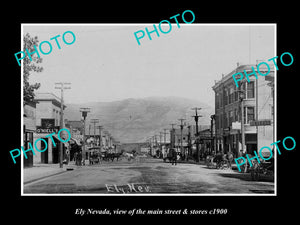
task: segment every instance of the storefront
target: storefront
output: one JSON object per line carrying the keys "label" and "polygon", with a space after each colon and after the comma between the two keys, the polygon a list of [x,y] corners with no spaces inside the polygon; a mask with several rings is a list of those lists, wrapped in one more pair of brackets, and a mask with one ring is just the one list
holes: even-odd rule
{"label": "storefront", "polygon": [[[59,126],[54,126],[55,122],[54,123],[54,119],[46,119],[42,118],[41,126],[37,126],[36,131],[33,137],[34,142],[39,139],[43,139],[46,141],[47,145],[47,150],[43,152],[35,151],[35,155],[33,157],[33,162],[36,163],[59,163],[59,155],[60,141],[57,136],[57,134],[59,130]],[[37,141],[35,146],[39,149],[45,149],[45,142],[41,141]],[[65,149],[63,146],[63,153],[65,156]],[[50,136],[48,135],[53,133],[56,135],[52,135]]]}
{"label": "storefront", "polygon": [[[31,102],[24,105],[23,110],[24,110],[23,115],[23,145],[24,149],[29,149],[30,147],[30,143],[33,147],[33,138],[36,128],[36,123],[35,119],[36,117],[35,113],[36,109],[36,104],[33,102]],[[23,166],[26,167],[32,167],[33,165],[33,153],[32,151],[28,151],[26,154],[27,158],[26,159],[24,154],[23,159],[24,159],[23,162],[24,162]]]}
{"label": "storefront", "polygon": [[[30,149],[30,143],[32,147],[33,145],[33,138],[34,130],[28,129],[27,130],[25,123],[23,127],[24,128],[23,137],[23,145],[24,149]],[[24,159],[24,167],[32,167],[33,165],[33,155],[32,151],[29,151],[26,153],[27,159],[23,155]]]}

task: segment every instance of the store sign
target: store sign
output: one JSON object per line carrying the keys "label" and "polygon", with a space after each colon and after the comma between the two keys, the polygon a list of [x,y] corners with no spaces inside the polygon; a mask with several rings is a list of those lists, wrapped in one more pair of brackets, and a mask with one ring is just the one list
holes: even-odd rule
{"label": "store sign", "polygon": [[53,133],[53,132],[57,133],[60,127],[59,126],[55,126],[55,119],[49,118],[42,118],[41,121],[41,126],[37,126],[36,131],[36,133]]}
{"label": "store sign", "polygon": [[262,126],[271,125],[271,120],[259,120],[255,121],[250,121],[250,126]]}
{"label": "store sign", "polygon": [[241,123],[239,122],[232,122],[232,129],[241,130]]}
{"label": "store sign", "polygon": [[[56,147],[56,144],[52,136],[55,135],[57,135],[57,137],[60,141],[66,145],[67,145],[67,142],[70,141],[71,137],[71,135],[70,131],[66,128],[63,128],[59,130],[57,134],[53,133],[49,134],[45,136],[46,138],[49,137],[51,138],[53,146]],[[35,152],[33,147],[31,143],[29,142],[28,141],[28,146],[24,146],[29,149],[24,149],[23,145],[22,147],[21,145],[21,150],[19,149],[14,149],[10,151],[11,156],[14,162],[15,165],[16,163],[15,158],[19,157],[21,155],[21,151],[22,149],[25,158],[27,159],[27,152],[30,151],[31,151],[34,156],[35,154]],[[34,145],[36,151],[40,152],[44,152],[47,150],[48,146],[48,141],[43,138],[38,138],[40,139],[36,139]],[[39,149],[37,146],[37,142],[39,141],[44,142],[44,149]],[[61,133],[69,135],[67,139],[66,135],[63,135],[64,137],[61,136]],[[14,155],[13,152],[15,152],[18,151],[17,155]]]}
{"label": "store sign", "polygon": [[37,126],[36,131],[36,133],[54,133],[52,132],[58,133],[59,129],[59,126],[55,126],[54,128],[44,128],[41,126]]}
{"label": "store sign", "polygon": [[83,139],[83,135],[79,134],[72,134],[72,138],[79,140],[82,140]]}

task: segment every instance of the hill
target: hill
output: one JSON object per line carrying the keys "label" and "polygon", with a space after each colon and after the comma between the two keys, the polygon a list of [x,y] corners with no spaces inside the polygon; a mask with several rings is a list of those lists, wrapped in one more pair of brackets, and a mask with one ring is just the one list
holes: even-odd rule
{"label": "hill", "polygon": [[[179,97],[150,97],[146,98],[133,98],[110,102],[93,102],[81,104],[67,104],[67,107],[65,111],[65,118],[69,120],[80,120],[81,116],[79,109],[82,107],[90,107],[92,111],[88,114],[87,121],[87,125],[90,119],[97,118],[101,122],[97,125],[101,125],[114,136],[115,139],[123,143],[133,143],[145,141],[147,137],[149,137],[161,131],[165,128],[170,129],[170,124],[173,123],[179,124],[178,118],[185,118],[187,123],[194,125],[195,123],[192,117],[190,117],[196,113],[190,108],[197,107],[203,108],[199,111],[202,116],[199,120],[199,125],[206,125],[210,124],[210,115],[214,114],[214,110],[212,107],[198,101]],[[93,134],[93,130],[90,132]]]}

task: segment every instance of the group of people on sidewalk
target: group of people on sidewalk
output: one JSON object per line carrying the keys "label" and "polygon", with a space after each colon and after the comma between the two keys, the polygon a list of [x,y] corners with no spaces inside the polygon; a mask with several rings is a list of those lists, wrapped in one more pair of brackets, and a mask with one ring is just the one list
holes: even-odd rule
{"label": "group of people on sidewalk", "polygon": [[80,166],[83,164],[82,159],[82,151],[78,151],[80,152],[76,152],[75,151],[74,156],[75,165]]}

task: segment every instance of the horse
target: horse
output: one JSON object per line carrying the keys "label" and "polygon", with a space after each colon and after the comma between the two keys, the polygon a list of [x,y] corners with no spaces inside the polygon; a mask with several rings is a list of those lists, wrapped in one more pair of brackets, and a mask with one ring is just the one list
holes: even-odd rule
{"label": "horse", "polygon": [[174,162],[176,166],[177,164],[177,153],[175,149],[173,148],[172,147],[169,151],[168,156],[169,159],[173,166],[174,164]]}
{"label": "horse", "polygon": [[100,163],[100,157],[98,153],[92,153],[89,158],[89,162],[90,166],[92,164]]}
{"label": "horse", "polygon": [[113,153],[113,159],[116,158],[117,160],[117,162],[122,155],[124,153],[122,152],[118,153]]}
{"label": "horse", "polygon": [[129,162],[130,160],[135,158],[133,153],[129,153],[128,152],[124,153],[124,156],[128,158],[127,159]]}
{"label": "horse", "polygon": [[110,159],[112,161],[114,161],[115,158],[117,158],[117,162],[122,153],[107,153],[106,158],[107,156],[108,161]]}

